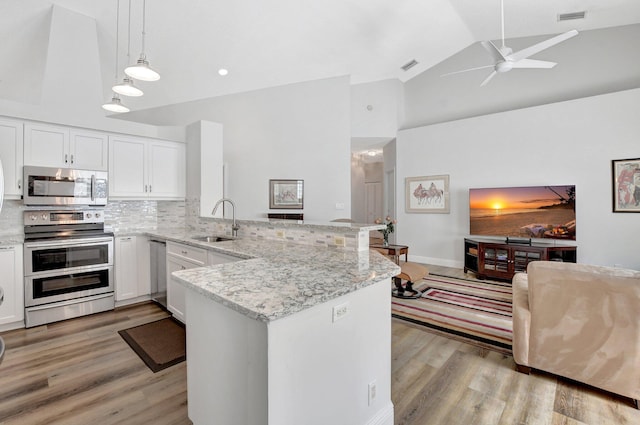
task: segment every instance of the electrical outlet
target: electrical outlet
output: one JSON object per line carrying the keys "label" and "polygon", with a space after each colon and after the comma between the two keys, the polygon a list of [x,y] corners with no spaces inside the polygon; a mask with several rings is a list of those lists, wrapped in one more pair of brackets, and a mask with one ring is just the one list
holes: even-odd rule
{"label": "electrical outlet", "polygon": [[285,232],[281,230],[277,230],[279,231],[276,231],[276,236],[280,238],[284,238],[285,236]]}
{"label": "electrical outlet", "polygon": [[333,322],[335,322],[341,319],[348,314],[349,308],[349,302],[345,302],[345,303],[338,305],[334,306],[333,309]]}
{"label": "electrical outlet", "polygon": [[376,380],[374,380],[368,384],[368,404],[370,407],[373,403],[376,397],[377,388],[376,387]]}
{"label": "electrical outlet", "polygon": [[344,247],[345,245],[345,238],[343,237],[334,237],[334,243],[336,246],[340,246]]}

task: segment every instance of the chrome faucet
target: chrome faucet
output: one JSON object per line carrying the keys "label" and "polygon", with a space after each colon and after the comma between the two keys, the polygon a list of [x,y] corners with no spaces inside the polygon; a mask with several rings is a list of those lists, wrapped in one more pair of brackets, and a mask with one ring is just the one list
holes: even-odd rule
{"label": "chrome faucet", "polygon": [[231,199],[227,198],[222,198],[216,202],[211,214],[214,216],[219,206],[226,201],[230,203],[232,207],[232,235],[233,237],[237,237],[237,232],[239,228],[239,227],[236,222],[235,215],[235,205],[233,201]]}

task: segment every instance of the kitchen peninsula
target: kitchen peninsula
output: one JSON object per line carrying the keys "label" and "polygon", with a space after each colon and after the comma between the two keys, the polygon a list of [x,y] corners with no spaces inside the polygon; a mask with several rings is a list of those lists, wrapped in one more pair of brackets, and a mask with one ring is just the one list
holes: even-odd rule
{"label": "kitchen peninsula", "polygon": [[234,240],[209,244],[209,248],[224,255],[239,257],[236,262],[175,272],[173,276],[187,288],[186,304],[188,400],[189,417],[196,425],[214,423],[249,425],[327,424],[384,425],[393,423],[393,407],[390,396],[391,359],[390,278],[399,272],[399,268],[380,254],[364,249],[327,248],[281,241],[245,237]]}

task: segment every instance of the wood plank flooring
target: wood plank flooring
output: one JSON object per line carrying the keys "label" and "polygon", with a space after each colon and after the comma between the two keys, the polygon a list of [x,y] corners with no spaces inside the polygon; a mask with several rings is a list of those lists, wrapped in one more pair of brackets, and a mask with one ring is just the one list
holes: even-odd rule
{"label": "wood plank flooring", "polygon": [[[47,424],[127,424],[152,424],[156,425],[191,424],[187,416],[186,362],[153,374],[119,336],[116,331],[167,317],[168,313],[149,303],[30,329],[2,333],[8,348],[4,361],[0,366],[0,424],[42,425]],[[567,425],[640,424],[640,411],[634,409],[630,400],[541,373],[528,376],[515,372],[512,357],[428,332],[418,326],[394,319],[392,323],[393,334],[392,363],[392,399],[395,406],[395,425],[462,424],[562,424]]]}

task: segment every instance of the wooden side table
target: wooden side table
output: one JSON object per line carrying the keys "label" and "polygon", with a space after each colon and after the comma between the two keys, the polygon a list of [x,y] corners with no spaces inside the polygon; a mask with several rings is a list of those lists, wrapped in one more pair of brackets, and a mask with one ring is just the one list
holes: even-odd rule
{"label": "wooden side table", "polygon": [[409,261],[408,260],[408,251],[409,247],[405,245],[396,245],[390,244],[387,246],[380,244],[374,244],[369,247],[382,250],[386,250],[388,256],[393,256],[395,261],[399,266],[399,259],[401,255],[405,254],[405,262]]}

